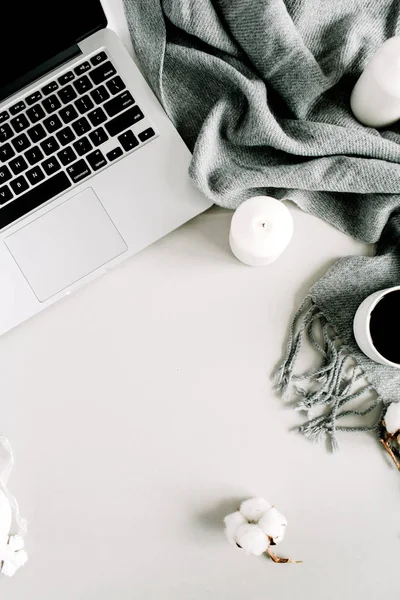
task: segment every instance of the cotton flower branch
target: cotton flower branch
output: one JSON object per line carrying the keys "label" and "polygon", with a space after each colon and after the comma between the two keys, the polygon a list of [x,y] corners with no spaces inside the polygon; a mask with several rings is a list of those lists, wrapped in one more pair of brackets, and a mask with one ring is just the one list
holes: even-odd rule
{"label": "cotton flower branch", "polygon": [[18,535],[8,538],[8,542],[4,541],[0,545],[0,553],[1,567],[0,572],[9,577],[13,576],[19,568],[25,565],[28,559],[28,555],[24,549],[24,541],[22,537]]}
{"label": "cotton flower branch", "polygon": [[225,526],[225,534],[229,542],[241,549],[247,554],[259,556],[265,553],[276,563],[299,563],[303,561],[295,561],[289,558],[281,558],[277,556],[272,552],[271,547],[275,546],[283,541],[287,524],[287,520],[274,506],[270,506],[263,498],[253,498],[242,502],[239,510],[226,516],[224,520]]}
{"label": "cotton flower branch", "polygon": [[13,576],[20,567],[24,566],[28,559],[28,556],[24,549],[24,539],[19,535],[10,535],[10,531],[12,526],[12,511],[10,503],[5,493],[0,488],[0,573],[9,577]]}
{"label": "cotton flower branch", "polygon": [[398,470],[400,471],[400,403],[393,403],[389,405],[382,423],[382,429],[380,441],[392,459]]}

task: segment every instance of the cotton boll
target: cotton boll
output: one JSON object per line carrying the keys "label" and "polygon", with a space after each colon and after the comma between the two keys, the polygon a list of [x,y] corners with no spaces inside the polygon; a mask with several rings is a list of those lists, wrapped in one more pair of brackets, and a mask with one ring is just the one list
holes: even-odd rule
{"label": "cotton boll", "polygon": [[10,537],[8,545],[10,549],[14,551],[15,552],[22,550],[24,547],[24,542],[23,538],[19,535],[15,535]]}
{"label": "cotton boll", "polygon": [[261,530],[275,541],[276,537],[281,542],[284,536],[287,524],[287,520],[276,508],[272,507],[260,520],[258,524]]}
{"label": "cotton boll", "polygon": [[236,544],[235,536],[237,531],[240,526],[247,523],[247,521],[244,516],[239,511],[234,512],[228,515],[224,518],[225,528],[225,533],[226,537],[231,544]]}
{"label": "cotton boll", "polygon": [[281,535],[273,538],[274,545],[279,545],[284,539],[284,530]]}
{"label": "cotton boll", "polygon": [[15,564],[10,561],[7,561],[3,563],[3,567],[1,569],[1,574],[10,577],[14,576],[18,568]]}
{"label": "cotton boll", "polygon": [[25,550],[21,550],[15,553],[14,564],[19,568],[25,565],[28,560],[28,556]]}
{"label": "cotton boll", "polygon": [[270,505],[262,498],[252,498],[241,503],[240,511],[245,518],[250,522],[257,523],[262,516],[270,509]]}
{"label": "cotton boll", "polygon": [[236,543],[248,554],[259,556],[267,550],[269,545],[269,541],[267,537],[257,525],[253,524],[245,524],[240,526],[236,533]]}
{"label": "cotton boll", "polygon": [[386,430],[391,434],[397,433],[400,429],[400,403],[393,403],[389,405],[384,418]]}
{"label": "cotton boll", "polygon": [[9,559],[8,558],[10,554],[10,550],[7,544],[7,538],[3,540],[2,540],[0,544],[0,565],[1,567],[1,562],[7,559]]}
{"label": "cotton boll", "polygon": [[3,543],[0,547],[0,561],[4,561],[1,569],[1,573],[9,577],[12,577],[18,569],[25,565],[28,559],[27,553],[23,549],[15,550],[18,548],[23,548],[24,544],[23,539],[18,535],[10,538],[9,544]]}

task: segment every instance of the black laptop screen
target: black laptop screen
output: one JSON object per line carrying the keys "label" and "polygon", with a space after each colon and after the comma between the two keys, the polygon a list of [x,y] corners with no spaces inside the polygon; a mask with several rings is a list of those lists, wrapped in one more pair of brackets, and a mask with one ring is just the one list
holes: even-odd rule
{"label": "black laptop screen", "polygon": [[100,0],[3,0],[1,10],[0,61],[0,101],[43,74],[44,70],[40,68],[43,64],[51,61],[56,55],[64,53],[78,42],[95,31],[106,26],[106,18]]}

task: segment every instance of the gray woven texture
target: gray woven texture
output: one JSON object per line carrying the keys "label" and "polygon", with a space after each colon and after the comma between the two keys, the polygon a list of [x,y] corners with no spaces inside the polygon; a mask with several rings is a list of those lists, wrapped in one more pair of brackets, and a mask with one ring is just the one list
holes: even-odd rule
{"label": "gray woven texture", "polygon": [[134,47],[144,72],[170,117],[193,152],[191,175],[202,191],[217,204],[234,209],[246,198],[260,194],[291,199],[301,208],[329,222],[342,231],[364,242],[380,243],[376,257],[351,257],[340,260],[311,290],[312,299],[343,339],[384,401],[399,400],[400,371],[375,364],[359,352],[352,334],[352,322],[357,307],[364,298],[376,290],[400,284],[399,247],[400,216],[393,212],[400,207],[400,129],[397,125],[382,131],[366,128],[355,120],[349,108],[350,93],[365,64],[384,40],[400,32],[400,3],[394,0],[124,0]]}

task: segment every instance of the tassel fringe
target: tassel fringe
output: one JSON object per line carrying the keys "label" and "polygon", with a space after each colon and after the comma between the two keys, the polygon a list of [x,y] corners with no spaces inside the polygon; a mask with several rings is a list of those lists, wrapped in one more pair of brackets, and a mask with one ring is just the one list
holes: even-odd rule
{"label": "tassel fringe", "polygon": [[[319,442],[326,435],[330,440],[333,452],[338,449],[337,431],[377,431],[382,421],[383,401],[377,395],[372,385],[364,382],[365,375],[352,356],[348,348],[340,339],[324,315],[315,304],[311,297],[307,297],[294,317],[290,328],[285,357],[275,374],[275,386],[285,400],[295,396],[294,410],[307,412],[309,419],[306,423],[298,427],[298,431],[314,442]],[[319,367],[302,374],[295,374],[295,368],[303,346],[308,341],[321,358]],[[360,426],[339,426],[338,423],[345,417],[360,420]],[[373,425],[363,424],[363,419],[379,409],[379,418]],[[350,404],[365,396],[367,405],[365,409],[349,408]],[[322,415],[312,418],[313,411],[318,408],[322,410]]]}

